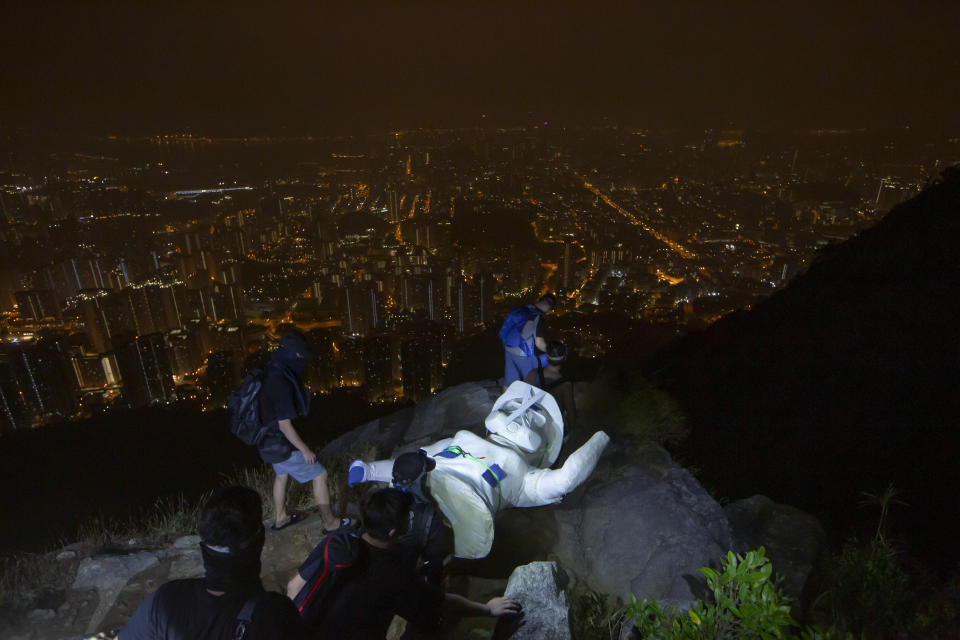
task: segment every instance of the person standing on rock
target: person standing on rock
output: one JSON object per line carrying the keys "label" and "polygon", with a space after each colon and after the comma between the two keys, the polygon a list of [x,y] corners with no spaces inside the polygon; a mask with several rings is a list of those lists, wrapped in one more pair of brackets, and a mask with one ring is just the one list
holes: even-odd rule
{"label": "person standing on rock", "polygon": [[544,364],[543,355],[548,347],[544,337],[546,324],[545,315],[556,307],[556,296],[548,293],[540,298],[536,304],[527,304],[512,310],[505,319],[499,334],[505,353],[505,364],[503,386],[504,390],[515,380],[524,380],[532,369]]}
{"label": "person standing on rock", "polygon": [[198,525],[201,552],[205,573],[204,578],[174,580],[163,585],[144,600],[118,636],[118,640],[171,640],[202,639],[219,640],[304,639],[309,636],[292,602],[281,594],[265,591],[260,578],[261,554],[265,541],[261,499],[255,491],[246,487],[235,486],[220,490],[211,497],[203,508]]}
{"label": "person standing on rock", "polygon": [[261,421],[269,428],[257,447],[261,458],[272,465],[276,475],[273,487],[275,513],[274,530],[279,530],[296,523],[303,517],[299,514],[286,512],[286,496],[289,476],[300,483],[311,482],[313,494],[326,530],[337,529],[343,522],[333,514],[327,483],[327,471],[317,460],[314,452],[301,438],[292,422],[295,417],[308,415],[311,395],[302,382],[302,372],[312,356],[307,341],[300,332],[294,330],[285,333],[266,370],[265,377],[259,396]]}
{"label": "person standing on rock", "polygon": [[[314,640],[355,638],[366,640],[385,638],[393,616],[398,614],[421,633],[434,633],[442,628],[445,614],[462,617],[519,614],[522,608],[519,602],[510,598],[495,597],[483,604],[446,591],[417,576],[415,565],[397,546],[398,539],[406,532],[413,496],[396,488],[377,490],[368,496],[362,504],[362,526],[355,564],[326,592],[322,605],[310,610],[315,614],[305,621],[312,627]],[[324,549],[322,543],[305,561],[287,587],[288,596],[294,601],[323,564]]]}

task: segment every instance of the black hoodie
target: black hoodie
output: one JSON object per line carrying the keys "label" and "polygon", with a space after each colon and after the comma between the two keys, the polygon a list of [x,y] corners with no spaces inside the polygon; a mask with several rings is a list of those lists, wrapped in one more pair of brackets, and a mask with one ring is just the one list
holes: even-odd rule
{"label": "black hoodie", "polygon": [[293,451],[293,447],[279,429],[279,420],[308,415],[310,403],[310,394],[303,384],[301,375],[311,356],[309,346],[301,334],[292,331],[284,334],[277,349],[273,354],[266,371],[266,378],[259,397],[261,417],[270,428],[258,447],[261,458],[268,463],[284,462]]}

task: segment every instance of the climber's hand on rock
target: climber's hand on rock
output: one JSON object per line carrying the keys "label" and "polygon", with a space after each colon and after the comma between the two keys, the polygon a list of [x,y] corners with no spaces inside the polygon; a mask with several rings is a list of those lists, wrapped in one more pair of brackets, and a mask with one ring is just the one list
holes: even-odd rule
{"label": "climber's hand on rock", "polygon": [[491,616],[496,617],[506,614],[514,614],[518,613],[522,610],[522,606],[520,602],[512,598],[506,597],[495,597],[488,601],[486,604]]}

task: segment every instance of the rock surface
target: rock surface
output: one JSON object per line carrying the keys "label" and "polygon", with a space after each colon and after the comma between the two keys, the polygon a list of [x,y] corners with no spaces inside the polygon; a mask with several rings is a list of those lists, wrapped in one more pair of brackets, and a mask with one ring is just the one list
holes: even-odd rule
{"label": "rock surface", "polygon": [[733,544],[727,520],[719,504],[710,497],[686,470],[676,465],[662,449],[657,449],[655,462],[645,464],[627,464],[613,469],[612,477],[598,478],[561,508],[554,510],[558,531],[554,552],[559,560],[594,589],[628,599],[631,592],[640,598],[651,596],[663,601],[677,604],[704,596],[700,567],[716,564]]}
{"label": "rock surface", "polygon": [[797,607],[802,608],[805,601],[804,587],[808,577],[826,548],[826,534],[817,519],[807,513],[788,505],[779,504],[762,495],[756,495],[730,504],[723,508],[731,524],[735,542],[734,551],[741,552],[762,546],[766,547],[766,554],[773,564],[775,575],[782,579],[782,585],[785,591],[795,598]]}
{"label": "rock surface", "polygon": [[[530,564],[517,567],[510,576],[504,595],[519,600],[523,606],[523,624],[508,636],[513,640],[538,640],[544,638],[563,640],[571,638],[568,603],[558,575],[559,568],[555,562],[535,562]],[[505,619],[497,625],[499,631],[504,626],[510,626],[511,620]]]}
{"label": "rock surface", "polygon": [[499,385],[493,380],[467,383],[446,389],[410,407],[363,425],[329,443],[320,453],[322,459],[333,459],[340,453],[353,451],[365,447],[375,447],[378,457],[389,457],[453,434],[460,429],[467,429],[484,435],[483,422],[501,391]]}
{"label": "rock surface", "polygon": [[72,588],[76,590],[95,589],[99,597],[97,608],[88,621],[86,633],[96,632],[123,588],[131,578],[159,564],[159,554],[151,552],[139,552],[133,554],[117,556],[100,556],[88,558],[80,563]]}

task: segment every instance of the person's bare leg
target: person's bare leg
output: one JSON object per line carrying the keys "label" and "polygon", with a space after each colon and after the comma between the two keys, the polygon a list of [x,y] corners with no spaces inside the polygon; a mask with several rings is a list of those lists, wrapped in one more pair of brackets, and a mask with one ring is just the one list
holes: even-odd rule
{"label": "person's bare leg", "polygon": [[288,474],[276,474],[273,489],[273,496],[275,511],[275,521],[274,526],[280,526],[286,522],[289,518],[285,508],[286,492],[287,488]]}
{"label": "person's bare leg", "polygon": [[319,510],[319,512],[324,524],[324,528],[331,530],[340,527],[340,519],[333,514],[329,492],[326,481],[327,479],[327,473],[325,469],[321,474],[312,480],[312,486],[314,498]]}

